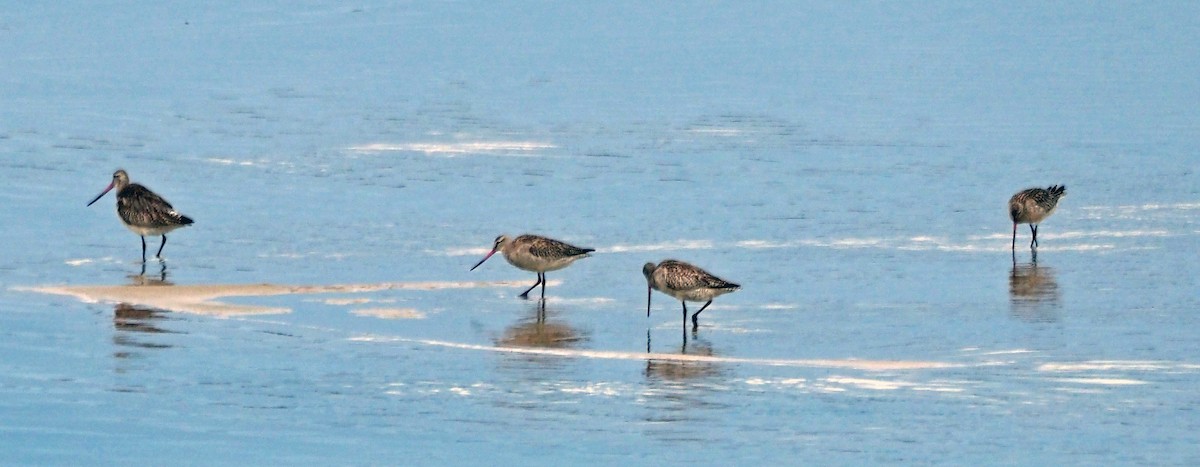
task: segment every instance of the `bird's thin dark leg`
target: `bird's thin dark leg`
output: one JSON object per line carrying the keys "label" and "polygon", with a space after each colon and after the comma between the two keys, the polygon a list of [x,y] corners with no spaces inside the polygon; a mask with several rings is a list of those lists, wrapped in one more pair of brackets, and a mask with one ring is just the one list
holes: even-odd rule
{"label": "bird's thin dark leg", "polygon": [[545,296],[545,289],[546,283],[545,274],[543,273],[539,273],[541,285],[541,297],[544,302]]}
{"label": "bird's thin dark leg", "polygon": [[693,331],[698,327],[698,315],[712,303],[712,300],[707,301],[697,312],[692,315]]}
{"label": "bird's thin dark leg", "polygon": [[518,296],[523,299],[528,299],[528,295],[530,291],[531,291],[544,281],[542,281],[542,274],[538,272],[538,280],[528,289]]}
{"label": "bird's thin dark leg", "polygon": [[141,236],[142,252],[142,262],[144,263],[146,260],[146,255],[145,257],[146,249],[146,245],[144,236]]}
{"label": "bird's thin dark leg", "polygon": [[156,254],[156,258],[161,258],[161,253],[167,241],[167,238],[165,234],[160,237],[162,237],[162,241],[159,248],[157,253]]}
{"label": "bird's thin dark leg", "polygon": [[688,314],[686,306],[686,302],[681,300],[682,307],[683,311],[683,340],[686,345],[687,339],[687,318]]}
{"label": "bird's thin dark leg", "polygon": [[1037,225],[1033,224],[1030,224],[1032,235],[1031,248],[1037,249],[1036,248],[1038,244],[1037,237]]}

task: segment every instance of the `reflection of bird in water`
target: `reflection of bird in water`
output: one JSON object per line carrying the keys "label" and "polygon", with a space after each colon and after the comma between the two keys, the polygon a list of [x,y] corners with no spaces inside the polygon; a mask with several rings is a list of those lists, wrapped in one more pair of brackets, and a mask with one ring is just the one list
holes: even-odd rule
{"label": "reflection of bird in water", "polygon": [[1054,185],[1047,188],[1031,188],[1023,190],[1013,195],[1009,201],[1009,208],[1010,218],[1013,224],[1012,249],[1015,255],[1015,244],[1018,224],[1025,223],[1029,224],[1032,234],[1031,249],[1036,249],[1038,244],[1037,239],[1038,224],[1054,212],[1060,199],[1066,195],[1065,186]]}
{"label": "reflection of bird in water", "polygon": [[652,290],[658,290],[681,301],[683,307],[684,337],[686,341],[686,328],[687,314],[686,301],[705,302],[703,306],[692,315],[693,330],[698,327],[698,315],[711,304],[715,297],[738,290],[740,285],[723,280],[698,267],[682,261],[667,259],[658,264],[646,263],[643,267],[643,273],[648,283],[647,316],[649,317]]}
{"label": "reflection of bird in water", "polygon": [[577,247],[560,241],[536,235],[527,234],[511,239],[504,234],[496,238],[492,250],[470,270],[477,268],[498,251],[502,253],[507,261],[512,265],[520,269],[537,273],[537,282],[519,296],[527,300],[529,292],[538,286],[542,284],[541,297],[545,299],[545,272],[562,269],[570,265],[576,260],[587,257],[594,249]]}
{"label": "reflection of bird in water", "polygon": [[497,345],[508,347],[567,348],[571,348],[580,343],[586,341],[586,337],[578,331],[565,323],[547,320],[547,312],[543,302],[539,302],[533,316],[525,318],[506,329],[502,337],[497,340]]}
{"label": "reflection of bird in water", "polygon": [[126,227],[141,237],[142,247],[142,261],[145,262],[146,245],[145,236],[162,236],[162,241],[155,257],[159,258],[167,240],[166,234],[175,229],[192,224],[192,219],[175,211],[171,204],[161,197],[140,184],[130,182],[128,175],[124,170],[117,170],[113,175],[111,183],[87,205],[90,206],[111,190],[116,189],[118,215]]}
{"label": "reflection of bird in water", "polygon": [[[645,373],[648,378],[670,381],[679,381],[713,377],[720,375],[721,371],[717,364],[707,361],[689,361],[683,360],[649,359],[647,363]],[[694,338],[691,347],[685,342],[678,352],[682,355],[716,356],[709,343]]]}
{"label": "reflection of bird in water", "polygon": [[175,285],[171,282],[167,281],[167,267],[165,262],[160,261],[160,268],[158,277],[146,275],[146,264],[144,261],[141,265],[140,274],[127,276],[131,281],[131,285],[138,286],[168,286]]}
{"label": "reflection of bird in water", "polygon": [[150,333],[164,333],[169,332],[155,326],[153,322],[164,318],[164,312],[160,310],[132,305],[125,303],[118,303],[114,310],[114,327],[120,330]]}
{"label": "reflection of bird in water", "polygon": [[[136,306],[125,303],[120,303],[114,308],[113,326],[118,331],[113,337],[114,344],[123,347],[143,349],[160,349],[171,348],[173,345],[141,341],[136,338],[136,334],[174,334],[175,332],[162,329],[154,322],[165,319],[164,311]],[[119,351],[113,355],[120,359],[125,359],[135,355],[128,351]]]}
{"label": "reflection of bird in water", "polygon": [[1041,266],[1034,262],[1019,265],[1014,263],[1010,276],[1010,298],[1013,315],[1022,320],[1034,322],[1050,322],[1057,321],[1057,310],[1060,306],[1060,295],[1053,268]]}
{"label": "reflection of bird in water", "polygon": [[[643,393],[647,412],[643,418],[649,425],[648,435],[675,439],[695,437],[694,429],[704,431],[714,413],[728,414],[731,408],[722,397],[713,397],[722,390],[723,367],[713,361],[664,358],[646,360],[645,374],[647,390]],[[694,339],[690,347],[686,342],[677,350],[681,356],[715,356],[713,348],[701,339]]]}

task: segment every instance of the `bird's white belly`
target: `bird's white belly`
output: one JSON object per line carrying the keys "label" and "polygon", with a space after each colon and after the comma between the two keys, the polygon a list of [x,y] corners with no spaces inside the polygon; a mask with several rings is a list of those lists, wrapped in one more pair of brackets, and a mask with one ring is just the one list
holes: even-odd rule
{"label": "bird's white belly", "polygon": [[716,297],[732,291],[734,289],[720,289],[701,287],[701,288],[686,290],[661,290],[671,296],[682,301],[705,302],[712,300]]}
{"label": "bird's white belly", "polygon": [[142,236],[160,236],[177,228],[181,227],[181,225],[155,226],[154,227],[146,226],[137,226],[129,224],[125,224],[127,228],[136,234]]}
{"label": "bird's white belly", "polygon": [[505,255],[505,259],[513,266],[523,270],[534,272],[543,272],[559,270],[564,268],[583,256],[568,257],[548,260],[537,258],[531,255],[518,253],[519,254]]}

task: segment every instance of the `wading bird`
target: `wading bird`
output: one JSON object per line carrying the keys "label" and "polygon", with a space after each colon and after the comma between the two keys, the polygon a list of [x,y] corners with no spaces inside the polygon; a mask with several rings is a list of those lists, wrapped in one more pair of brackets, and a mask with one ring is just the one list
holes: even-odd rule
{"label": "wading bird", "polygon": [[557,240],[536,235],[524,234],[512,239],[503,234],[496,238],[492,249],[486,256],[471,268],[472,272],[497,252],[501,252],[507,261],[512,265],[520,269],[537,273],[537,282],[519,296],[527,300],[529,292],[539,285],[542,285],[541,298],[545,299],[545,272],[562,269],[568,266],[576,260],[590,256],[594,249],[577,247]]}
{"label": "wading bird", "polygon": [[1012,249],[1015,253],[1015,244],[1018,224],[1026,223],[1030,225],[1032,234],[1031,249],[1036,249],[1038,244],[1037,237],[1038,224],[1054,212],[1060,199],[1066,195],[1066,186],[1053,185],[1047,188],[1031,188],[1023,190],[1013,195],[1009,201],[1009,209],[1010,217],[1013,223]]}
{"label": "wading bird", "polygon": [[161,236],[162,240],[156,256],[159,258],[167,240],[166,233],[178,228],[192,224],[192,219],[175,211],[171,204],[161,197],[140,184],[130,182],[128,175],[124,170],[118,170],[113,174],[111,183],[86,206],[90,206],[110,191],[116,188],[117,213],[126,227],[141,237],[142,243],[142,262],[146,260],[146,236]]}
{"label": "wading bird", "polygon": [[643,267],[643,273],[648,283],[647,306],[647,314],[649,318],[652,290],[658,290],[681,301],[683,309],[683,324],[686,338],[687,310],[686,301],[705,302],[703,306],[692,315],[693,330],[698,327],[698,316],[706,307],[710,305],[715,297],[738,290],[740,285],[721,279],[698,267],[682,261],[667,259],[658,264],[646,263]]}

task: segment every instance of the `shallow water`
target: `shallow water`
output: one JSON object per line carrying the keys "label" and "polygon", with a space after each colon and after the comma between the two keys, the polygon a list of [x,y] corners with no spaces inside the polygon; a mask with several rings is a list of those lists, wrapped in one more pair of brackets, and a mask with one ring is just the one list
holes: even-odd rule
{"label": "shallow water", "polygon": [[[205,8],[54,4],[0,15],[0,60],[11,75],[0,83],[0,170],[8,184],[0,208],[6,222],[0,278],[0,451],[10,463],[62,464],[79,462],[520,464],[702,463],[1195,464],[1200,347],[1197,333],[1200,188],[1195,142],[1200,54],[1190,4],[1056,6],[1024,5],[747,6],[543,5],[230,4]],[[85,208],[119,166],[198,222],[170,235],[163,262],[137,263],[139,243],[114,217],[112,196]],[[535,278],[496,259],[468,273],[499,233],[538,232],[597,250],[596,254],[550,276],[544,308],[515,296]],[[744,286],[706,309],[696,332],[682,330],[678,303],[657,293],[647,319],[642,263],[681,258]],[[1062,183],[1070,194],[1040,229],[1036,263],[1023,225],[1014,257],[1004,203],[1017,189]],[[197,291],[217,308],[187,308]]]}

